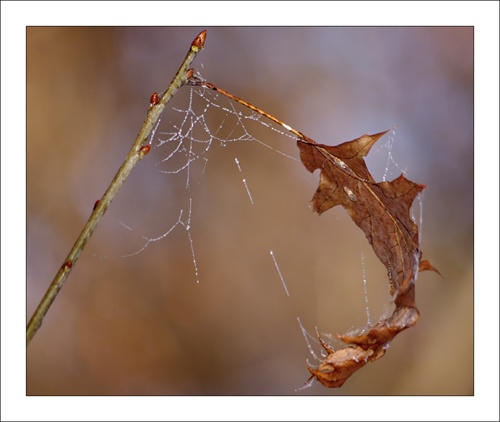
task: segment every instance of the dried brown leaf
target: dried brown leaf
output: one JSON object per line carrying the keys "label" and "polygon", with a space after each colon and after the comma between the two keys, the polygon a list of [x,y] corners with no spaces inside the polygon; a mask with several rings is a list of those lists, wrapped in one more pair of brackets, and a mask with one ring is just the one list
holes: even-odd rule
{"label": "dried brown leaf", "polygon": [[409,180],[402,175],[390,182],[375,182],[368,170],[363,158],[368,154],[371,148],[387,131],[372,135],[364,135],[352,141],[333,146],[319,144],[306,137],[297,141],[302,163],[311,172],[321,170],[319,185],[312,199],[313,210],[320,214],[337,205],[343,206],[357,225],[362,229],[377,256],[387,269],[391,295],[395,304],[395,309],[393,315],[370,328],[367,333],[358,335],[337,335],[349,347],[335,351],[322,340],[319,340],[330,355],[316,368],[308,367],[313,376],[327,387],[339,387],[356,371],[366,364],[383,356],[389,344],[398,333],[416,323],[419,314],[415,302],[415,282],[418,272],[424,270],[437,270],[426,261],[421,261],[418,237],[418,228],[410,215],[410,209],[415,198],[426,187]]}

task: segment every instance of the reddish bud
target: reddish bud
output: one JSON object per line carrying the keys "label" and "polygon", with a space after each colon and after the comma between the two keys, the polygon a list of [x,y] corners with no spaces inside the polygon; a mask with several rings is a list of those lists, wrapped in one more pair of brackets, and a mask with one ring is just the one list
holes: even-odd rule
{"label": "reddish bud", "polygon": [[145,155],[149,153],[151,149],[151,146],[150,145],[146,145],[142,147],[141,147],[139,151],[142,155]]}
{"label": "reddish bud", "polygon": [[194,73],[194,70],[195,69],[191,68],[187,70],[186,75],[186,79],[191,79],[193,77]]}
{"label": "reddish bud", "polygon": [[73,264],[72,261],[67,261],[64,265],[65,269],[71,269]]}
{"label": "reddish bud", "polygon": [[159,97],[157,93],[156,92],[152,94],[150,98],[150,105],[153,106],[159,103]]}
{"label": "reddish bud", "polygon": [[100,202],[100,200],[97,200],[94,205],[93,209],[94,211],[99,204]]}
{"label": "reddish bud", "polygon": [[202,49],[204,46],[206,38],[207,31],[205,30],[203,30],[195,39],[192,43],[192,46]]}

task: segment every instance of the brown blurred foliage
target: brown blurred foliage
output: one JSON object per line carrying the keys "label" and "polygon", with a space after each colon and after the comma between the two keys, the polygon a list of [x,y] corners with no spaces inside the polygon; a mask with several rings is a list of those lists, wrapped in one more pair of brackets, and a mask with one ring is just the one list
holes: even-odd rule
{"label": "brown blurred foliage", "polygon": [[[399,336],[383,358],[354,375],[340,390],[328,390],[318,384],[296,393],[308,376],[305,359],[312,360],[297,322],[299,316],[307,331],[342,332],[366,323],[361,260],[363,248],[372,321],[388,309],[389,297],[386,274],[361,233],[342,209],[315,216],[308,205],[317,184],[317,174],[311,175],[300,165],[252,142],[212,147],[201,182],[193,180],[187,193],[185,174],[174,177],[159,172],[163,151],[155,148],[134,170],[98,228],[27,351],[27,395],[131,394],[136,395],[250,395],[324,394],[328,395],[473,394],[473,28],[208,28],[206,47],[195,62],[205,78],[284,120],[316,141],[334,145],[362,134],[398,126],[391,154],[410,179],[428,186],[423,197],[422,250],[445,277],[425,272],[418,277],[416,292],[420,318],[416,326]],[[122,162],[144,118],[152,92],[165,90],[199,28],[65,28],[35,27],[27,29],[27,311],[30,317],[100,196]],[[141,248],[146,237],[158,237],[174,224],[192,196],[191,232],[200,277],[197,284],[187,234],[181,227],[141,253],[128,258],[121,257]],[[252,134],[267,144],[297,157],[294,142],[262,127]],[[376,180],[382,179],[389,152],[382,147],[367,163]],[[286,295],[269,252],[272,248],[291,295]],[[159,131],[167,131],[177,117],[174,111],[166,113]],[[241,180],[245,176],[255,203],[251,204]],[[399,169],[392,167],[388,180],[399,176]],[[187,100],[188,87],[177,101]],[[240,160],[242,173],[235,166],[234,157]]]}

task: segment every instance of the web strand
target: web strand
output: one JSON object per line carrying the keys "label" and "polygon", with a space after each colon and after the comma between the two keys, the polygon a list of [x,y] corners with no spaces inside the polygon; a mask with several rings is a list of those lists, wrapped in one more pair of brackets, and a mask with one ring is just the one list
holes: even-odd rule
{"label": "web strand", "polygon": [[[193,241],[191,234],[191,224],[192,202],[192,198],[190,198],[189,203],[189,207],[187,219],[184,222],[183,217],[184,209],[180,210],[178,219],[168,230],[159,236],[153,238],[149,238],[145,236],[141,236],[146,242],[140,249],[132,253],[128,254],[122,256],[122,258],[129,258],[133,256],[137,255],[144,251],[150,244],[157,242],[165,238],[173,232],[176,227],[181,226],[184,228],[187,234],[190,246],[192,256],[192,260],[195,272],[196,282],[199,283],[199,272],[195,252]],[[123,223],[120,223],[129,230],[133,230]]]}
{"label": "web strand", "polygon": [[283,277],[281,272],[274,255],[273,251],[271,249],[270,254],[271,256],[275,265],[275,266],[280,278],[287,296],[291,296],[290,295]]}
{"label": "web strand", "polygon": [[[251,203],[253,206],[254,204],[253,198],[251,194],[245,177],[244,179],[243,177],[242,181],[244,185]],[[240,173],[242,172],[240,164],[238,158],[235,157],[235,162],[237,166]]]}
{"label": "web strand", "polygon": [[368,300],[367,285],[367,281],[365,267],[365,262],[364,255],[363,246],[361,243],[361,256],[362,270],[363,284],[365,303],[365,307],[367,322],[368,327],[371,327],[371,322],[369,306]]}
{"label": "web strand", "polygon": [[297,317],[297,320],[299,324],[302,333],[306,342],[309,351],[315,360],[319,360],[318,357],[314,351],[309,340],[310,337],[313,341],[317,342],[317,338],[316,340],[312,335],[307,332],[303,326],[299,317]]}

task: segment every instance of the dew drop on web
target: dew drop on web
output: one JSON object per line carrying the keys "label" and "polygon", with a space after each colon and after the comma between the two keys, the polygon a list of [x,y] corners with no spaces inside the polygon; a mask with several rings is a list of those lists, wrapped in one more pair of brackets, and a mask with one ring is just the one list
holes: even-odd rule
{"label": "dew drop on web", "polygon": [[343,188],[346,193],[348,197],[351,201],[355,202],[357,201],[357,197],[352,191],[352,190],[345,186]]}

